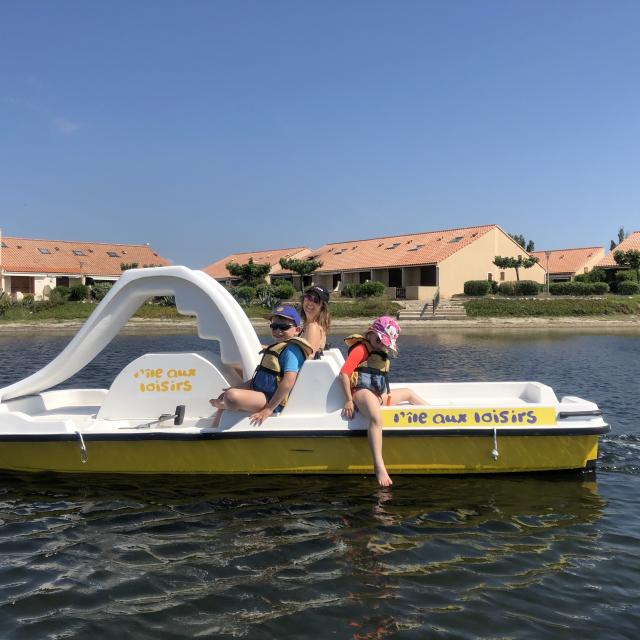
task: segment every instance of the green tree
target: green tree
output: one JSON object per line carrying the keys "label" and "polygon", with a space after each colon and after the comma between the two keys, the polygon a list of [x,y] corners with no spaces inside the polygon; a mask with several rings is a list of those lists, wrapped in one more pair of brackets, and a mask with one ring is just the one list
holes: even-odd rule
{"label": "green tree", "polygon": [[534,257],[523,258],[522,255],[516,258],[510,257],[495,256],[493,264],[499,268],[504,269],[513,268],[516,272],[516,278],[519,282],[519,268],[527,269],[538,263],[538,258]]}
{"label": "green tree", "polygon": [[617,238],[618,236],[618,240],[617,244],[614,240],[611,240],[610,245],[610,251],[612,251],[625,239],[626,235],[624,229],[624,227],[620,227],[618,231]]}
{"label": "green tree", "polygon": [[283,258],[278,262],[283,269],[292,271],[300,276],[300,281],[301,291],[305,290],[303,280],[305,275],[310,275],[322,266],[322,262],[311,258],[306,260]]}
{"label": "green tree", "polygon": [[265,283],[265,278],[269,273],[271,266],[270,264],[255,264],[251,256],[246,264],[240,264],[233,262],[226,263],[225,267],[230,274],[235,277],[240,278],[242,286],[256,287],[257,285]]}
{"label": "green tree", "polygon": [[131,269],[136,269],[140,266],[137,262],[133,262],[131,263],[121,263],[120,265],[121,271],[125,271]]}
{"label": "green tree", "polygon": [[620,251],[622,250],[615,251],[613,257],[617,264],[634,270],[638,276],[638,280],[640,281],[640,251],[633,249],[626,251]]}
{"label": "green tree", "polygon": [[527,241],[523,235],[519,234],[509,234],[512,239],[517,243],[526,251],[530,253],[534,251],[535,245],[534,241],[532,240]]}

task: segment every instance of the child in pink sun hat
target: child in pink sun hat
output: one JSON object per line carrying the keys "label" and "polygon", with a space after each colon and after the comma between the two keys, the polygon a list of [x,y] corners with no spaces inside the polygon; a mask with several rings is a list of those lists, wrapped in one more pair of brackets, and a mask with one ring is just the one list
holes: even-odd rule
{"label": "child in pink sun hat", "polygon": [[339,376],[346,398],[342,415],[351,420],[356,410],[360,410],[369,423],[368,438],[373,460],[374,471],[380,486],[388,486],[393,483],[386,469],[382,455],[382,421],[381,406],[406,402],[413,405],[424,405],[429,404],[410,388],[400,388],[390,389],[388,378],[390,366],[389,354],[397,356],[397,342],[400,332],[400,328],[396,320],[389,316],[381,316],[373,321],[364,335],[354,334],[347,337],[345,341],[349,348],[348,356],[340,372]]}

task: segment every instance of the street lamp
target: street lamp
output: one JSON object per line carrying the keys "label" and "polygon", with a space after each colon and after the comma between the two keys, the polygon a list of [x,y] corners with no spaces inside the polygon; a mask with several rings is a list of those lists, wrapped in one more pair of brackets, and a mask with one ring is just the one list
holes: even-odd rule
{"label": "street lamp", "polygon": [[547,296],[549,293],[549,259],[551,252],[552,251],[545,251],[546,261],[546,288]]}

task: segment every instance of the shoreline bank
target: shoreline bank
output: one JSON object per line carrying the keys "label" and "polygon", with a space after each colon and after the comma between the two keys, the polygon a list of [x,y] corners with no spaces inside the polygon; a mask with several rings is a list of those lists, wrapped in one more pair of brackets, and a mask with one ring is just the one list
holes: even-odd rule
{"label": "shoreline bank", "polygon": [[[402,329],[407,333],[418,333],[436,331],[447,331],[468,330],[479,331],[507,330],[544,331],[603,332],[623,332],[640,333],[640,316],[626,318],[580,317],[510,318],[506,317],[484,318],[468,318],[460,320],[406,320],[402,322]],[[32,333],[61,334],[78,332],[85,320],[67,320],[63,321],[18,322],[0,323],[0,336]],[[195,319],[158,319],[132,318],[121,331],[124,333],[195,333],[197,324]],[[339,318],[332,320],[332,333],[354,329],[361,330],[371,318]],[[268,321],[260,319],[251,319],[252,325],[257,329],[267,329]]]}

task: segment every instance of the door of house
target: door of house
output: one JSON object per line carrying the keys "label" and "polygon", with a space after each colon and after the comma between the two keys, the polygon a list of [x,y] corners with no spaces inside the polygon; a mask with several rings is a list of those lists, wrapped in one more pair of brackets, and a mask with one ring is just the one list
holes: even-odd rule
{"label": "door of house", "polygon": [[389,282],[389,287],[402,287],[402,268],[391,268],[388,270]]}

